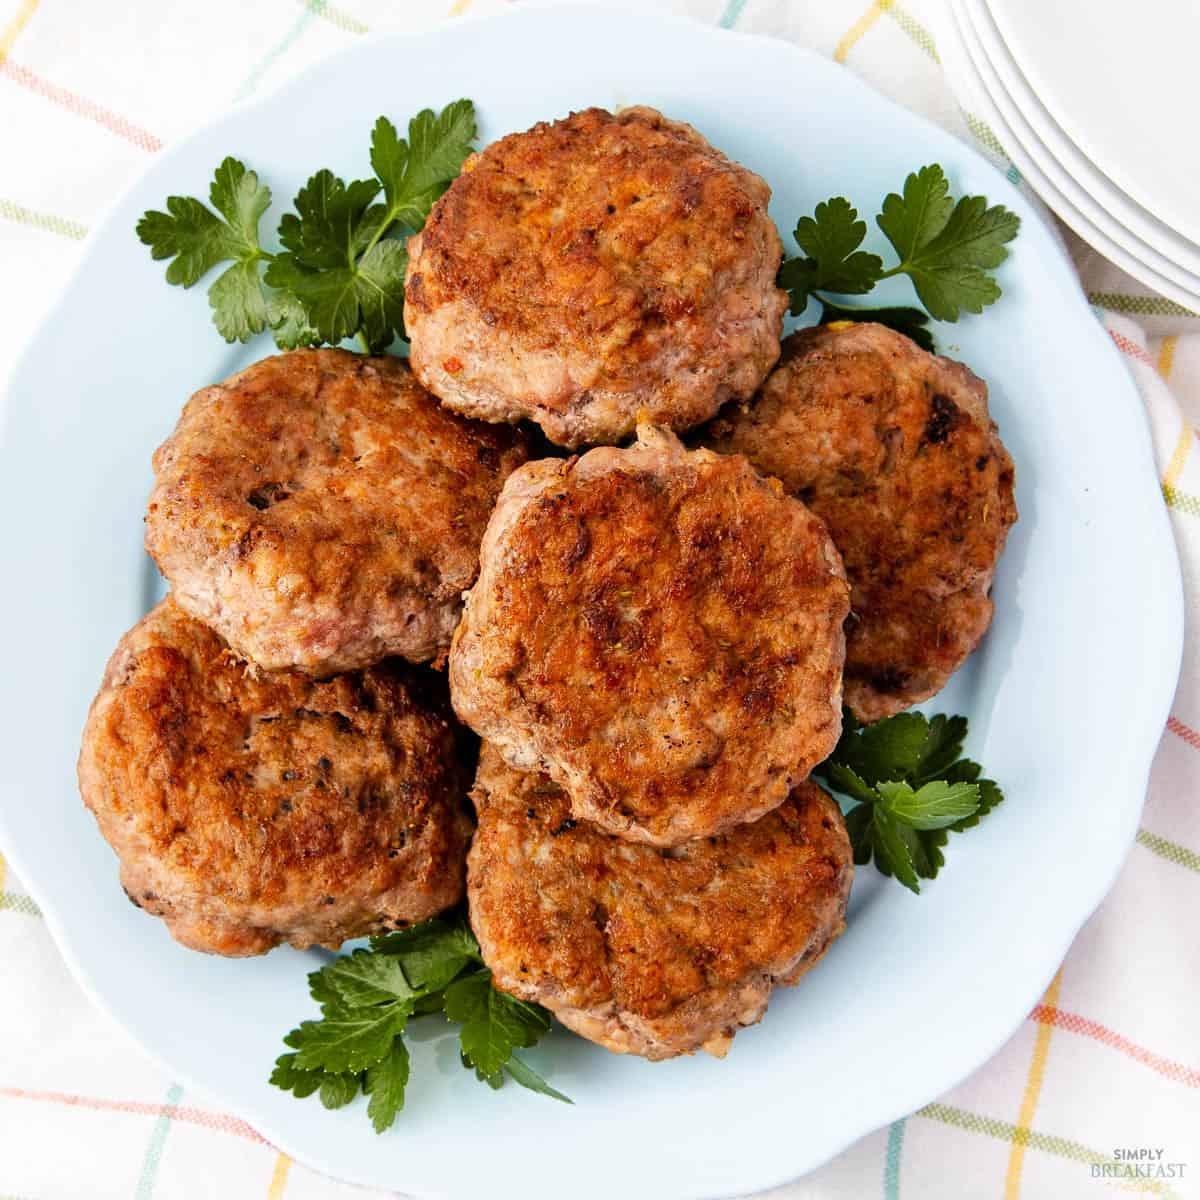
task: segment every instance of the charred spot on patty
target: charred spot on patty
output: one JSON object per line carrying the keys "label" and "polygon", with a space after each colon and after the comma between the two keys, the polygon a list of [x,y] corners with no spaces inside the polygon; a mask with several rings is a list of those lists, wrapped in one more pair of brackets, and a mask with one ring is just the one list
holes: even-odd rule
{"label": "charred spot on patty", "polygon": [[935,393],[931,401],[931,414],[925,430],[924,441],[933,444],[939,444],[946,441],[952,431],[962,423],[964,418],[954,401],[944,394]]}
{"label": "charred spot on patty", "polygon": [[261,485],[249,493],[246,500],[251,506],[260,511],[264,511],[273,505],[289,498],[290,494],[285,485],[277,482],[270,482]]}

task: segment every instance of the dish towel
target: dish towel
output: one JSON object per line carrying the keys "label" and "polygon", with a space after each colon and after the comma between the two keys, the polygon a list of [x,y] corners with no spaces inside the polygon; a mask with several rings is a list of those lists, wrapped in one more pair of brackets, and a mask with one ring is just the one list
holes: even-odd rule
{"label": "dish towel", "polygon": [[[1114,1195],[1200,1196],[1200,942],[1200,648],[1196,631],[1200,583],[1200,320],[1141,288],[1068,236],[1087,295],[1137,383],[1152,424],[1164,498],[1172,516],[1186,580],[1189,625],[1182,680],[1159,750],[1139,834],[1112,893],[1084,928],[1040,1003],[995,1058],[957,1088],[908,1117],[863,1139],[823,1169],[769,1195],[788,1198],[1061,1199]],[[263,92],[316,60],[380,29],[422,26],[504,6],[503,0],[258,0],[125,0],[119,5],[70,0],[0,0],[0,374],[8,371],[50,300],[66,285],[90,226],[154,154],[229,104]],[[368,1197],[376,1194],[334,1182],[293,1162],[204,1093],[182,1088],[90,1003],[65,970],[34,902],[0,857],[0,1200],[23,1200]],[[873,86],[977,144],[1019,183],[998,141],[973,112],[959,107],[943,76],[932,33],[939,0],[680,0],[668,7],[719,26],[791,39],[831,56]],[[1126,1148],[1183,1166],[1182,1178],[1122,1180],[1102,1177]],[[1150,19],[1148,11],[1120,6],[1120,20]],[[970,980],[946,1005],[971,1004]],[[869,1088],[870,1064],[854,1065]],[[1087,829],[1079,830],[1079,853],[1087,853]]]}

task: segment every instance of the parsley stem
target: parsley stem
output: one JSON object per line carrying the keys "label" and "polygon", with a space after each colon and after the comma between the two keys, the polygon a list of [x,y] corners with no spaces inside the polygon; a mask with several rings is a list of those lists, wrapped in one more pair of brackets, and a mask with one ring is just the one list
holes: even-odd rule
{"label": "parsley stem", "polygon": [[381,239],[397,220],[399,213],[399,207],[395,206],[387,211],[384,219],[358,258],[360,261]]}

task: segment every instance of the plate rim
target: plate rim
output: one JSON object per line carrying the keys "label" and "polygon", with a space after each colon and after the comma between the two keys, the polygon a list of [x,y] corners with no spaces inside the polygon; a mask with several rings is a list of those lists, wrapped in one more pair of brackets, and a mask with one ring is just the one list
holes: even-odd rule
{"label": "plate rim", "polygon": [[1148,287],[1190,311],[1200,308],[1200,291],[1195,294],[1140,257],[1089,218],[1049,175],[1039,160],[1030,153],[1025,142],[1018,138],[1009,121],[1000,108],[976,61],[960,22],[967,20],[956,0],[951,0],[947,5],[947,32],[957,43],[956,49],[987,105],[990,123],[1008,136],[1004,141],[1004,150],[1023,174],[1034,183],[1040,200],[1050,208],[1086,242],[1121,269]]}
{"label": "plate rim", "polygon": [[[166,169],[199,135],[275,103],[316,76],[382,42],[415,42],[452,36],[460,27],[551,18],[570,23],[583,18],[624,19],[636,12],[628,5],[608,3],[561,4],[537,1],[498,13],[482,13],[421,30],[383,32],[324,57],[270,90],[199,122],[146,164],[111,203],[83,243],[78,262],[2,382],[6,396],[65,303],[77,279],[87,271],[97,243],[107,236],[117,213],[148,176]],[[800,1156],[798,1166],[784,1174],[755,1175],[748,1169],[748,1186],[758,1191],[782,1185],[822,1166],[863,1136],[913,1112],[931,1096],[940,1095],[992,1058],[1020,1025],[1082,928],[1112,887],[1132,846],[1141,811],[1139,806],[1122,825],[1121,852],[1074,909],[1080,916],[1060,923],[1063,936],[1045,939],[1041,957],[1054,960],[1047,968],[1025,972],[1027,1000],[988,1037],[975,1037],[972,1052],[913,1086],[896,1086],[893,1100],[871,1109],[869,1118],[859,1117],[841,1136]],[[95,987],[75,948],[75,940],[54,897],[47,894],[9,837],[5,806],[0,805],[0,837],[4,838],[6,855],[41,908],[56,946],[84,993],[164,1069],[240,1116],[275,1147],[333,1177],[373,1187],[381,1186],[374,1176],[324,1161],[320,1148],[296,1144],[289,1132],[252,1111],[252,1104],[228,1093],[222,1084],[197,1080],[150,1047]],[[1184,600],[1179,562],[1167,513],[1160,505],[1155,518],[1170,544],[1171,579],[1157,581],[1170,615],[1169,643],[1176,646],[1174,661],[1163,666],[1163,698],[1150,719],[1141,719],[1134,765],[1125,771],[1124,781],[1144,798],[1149,773],[1170,705],[1182,657]],[[637,12],[639,23],[711,40],[738,41],[794,56],[821,71],[839,70],[825,55],[783,39],[741,30],[727,30],[670,11]],[[1092,321],[1096,355],[1107,355],[1138,408],[1142,459],[1152,467],[1155,463],[1146,413],[1118,353],[1098,321]],[[849,72],[850,85],[870,94],[873,102],[944,140],[954,136],[926,117],[899,104]],[[1049,228],[1046,241],[1056,248],[1058,276],[1086,309],[1086,300],[1064,247]],[[997,192],[1020,195],[995,167],[971,145],[960,143],[960,152],[993,173]],[[0,456],[7,452],[11,404],[0,406]],[[424,1195],[449,1195],[435,1188]],[[1140,463],[1130,473],[1142,475]]]}
{"label": "plate rim", "polygon": [[[1043,102],[1059,124],[1098,167],[1107,158],[1112,159],[1111,149],[1096,153],[1102,147],[1098,141],[1096,133],[1077,121],[1073,121],[1059,94],[1042,68],[1028,52],[1025,34],[1017,31],[1019,17],[990,0],[984,0],[1013,58],[1021,67],[1022,72],[1045,98]],[[1156,213],[1154,199],[1149,192],[1143,190],[1135,176],[1113,159],[1115,165],[1101,168],[1148,212]],[[1177,231],[1195,244],[1200,235],[1200,220],[1190,215],[1185,221],[1178,224]],[[1176,213],[1183,213],[1179,199],[1175,198],[1167,204]],[[1161,209],[1163,223],[1175,228],[1165,209]],[[1076,132],[1070,133],[1073,125]],[[1191,232],[1186,232],[1190,224]]]}
{"label": "plate rim", "polygon": [[1127,228],[1140,245],[1184,271],[1195,280],[1200,298],[1200,246],[1168,225],[1105,174],[1070,137],[1039,98],[1003,39],[986,0],[954,0],[975,33],[1007,96],[1036,137],[1040,145],[1067,178],[1120,228]]}

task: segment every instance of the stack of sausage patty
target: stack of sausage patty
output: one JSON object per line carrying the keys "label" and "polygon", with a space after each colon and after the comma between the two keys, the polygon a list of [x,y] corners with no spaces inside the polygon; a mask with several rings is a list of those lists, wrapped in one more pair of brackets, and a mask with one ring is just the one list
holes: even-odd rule
{"label": "stack of sausage patty", "polygon": [[[738,1028],[761,1018],[773,985],[795,983],[842,931],[853,869],[840,809],[808,776],[838,742],[843,700],[864,721],[889,715],[933,695],[977,644],[991,619],[990,583],[1014,513],[1012,466],[988,415],[984,385],[967,370],[873,324],[816,327],[780,341],[786,298],[774,282],[782,254],[764,183],[684,125],[637,107],[614,115],[594,109],[502,139],[471,159],[410,245],[405,313],[412,358],[364,357],[331,348],[277,355],[195,395],[157,455],[145,540],[172,593],[120,640],[88,718],[79,767],[82,794],[119,858],[126,893],[191,948],[235,956],[344,940],[421,921],[468,898],[471,923],[498,988],[549,1007],[571,1029],[613,1050],[659,1059],[702,1048],[721,1055]],[[580,454],[530,459],[545,440]]]}

